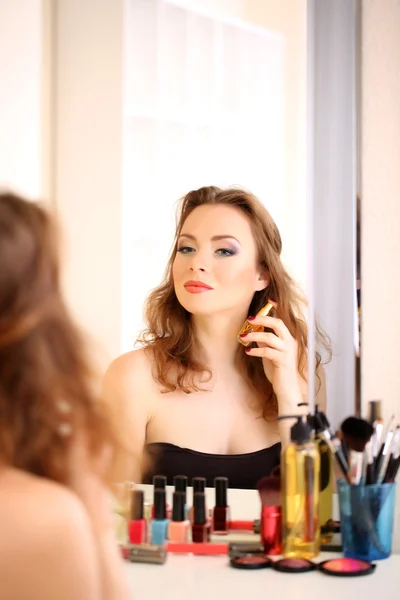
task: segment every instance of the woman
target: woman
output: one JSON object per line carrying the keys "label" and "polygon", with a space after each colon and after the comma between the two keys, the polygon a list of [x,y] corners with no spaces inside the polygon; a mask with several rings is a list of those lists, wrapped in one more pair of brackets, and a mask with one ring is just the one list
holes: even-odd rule
{"label": "woman", "polygon": [[48,214],[37,205],[10,194],[0,194],[0,531],[0,577],[2,598],[39,598],[43,600],[126,600],[129,596],[124,579],[123,566],[115,540],[113,522],[105,476],[112,450],[118,447],[110,425],[110,415],[95,393],[83,343],[64,306],[60,290],[56,232]]}
{"label": "woman", "polygon": [[[147,450],[152,458],[152,467],[144,476],[148,483],[154,473],[165,474],[170,484],[175,474],[206,477],[209,486],[215,476],[228,476],[231,487],[252,488],[279,463],[282,442],[287,443],[292,421],[276,421],[277,416],[299,414],[303,409],[297,406],[307,399],[307,331],[301,309],[302,301],[280,259],[282,245],[279,232],[269,213],[253,195],[242,190],[205,187],[184,196],[178,215],[175,241],[163,283],[149,295],[146,312],[147,328],[142,337],[143,348],[120,356],[110,366],[105,379],[105,391],[110,398],[125,402],[131,416],[131,435],[138,445],[138,450]],[[248,317],[254,325],[262,325],[266,331],[248,334],[245,340],[256,347],[246,348],[237,342],[237,334]],[[270,299],[275,303],[277,316],[254,317]],[[323,408],[325,404],[325,387],[320,375],[318,402]]]}

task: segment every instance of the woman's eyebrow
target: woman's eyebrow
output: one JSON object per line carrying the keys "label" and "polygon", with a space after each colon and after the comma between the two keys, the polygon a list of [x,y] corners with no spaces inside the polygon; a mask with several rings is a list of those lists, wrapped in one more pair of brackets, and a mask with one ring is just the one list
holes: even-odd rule
{"label": "woman's eyebrow", "polygon": [[[241,243],[234,236],[226,234],[222,234],[224,235],[216,235],[211,238],[211,241],[216,241],[224,239],[232,239],[236,241],[237,243]],[[196,237],[194,236],[195,235],[182,233],[179,237],[185,237],[194,241],[196,241]]]}

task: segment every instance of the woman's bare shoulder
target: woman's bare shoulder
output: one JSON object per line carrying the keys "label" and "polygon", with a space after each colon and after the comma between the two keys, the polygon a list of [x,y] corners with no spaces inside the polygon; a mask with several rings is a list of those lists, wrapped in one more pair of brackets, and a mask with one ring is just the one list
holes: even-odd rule
{"label": "woman's bare shoulder", "polygon": [[[2,590],[6,590],[5,597],[29,597],[44,600],[57,597],[61,599],[72,597],[79,599],[88,598],[98,598],[100,594],[100,580],[93,536],[89,518],[83,505],[76,495],[65,487],[54,482],[12,469],[7,469],[0,474],[0,528],[2,532],[0,539],[0,579],[2,583]],[[64,587],[63,593],[58,592]]]}
{"label": "woman's bare shoulder", "polygon": [[108,368],[105,376],[106,380],[117,380],[121,385],[121,381],[127,383],[135,383],[135,385],[142,383],[148,383],[152,376],[151,358],[148,350],[141,348],[123,354],[118,357],[112,362]]}

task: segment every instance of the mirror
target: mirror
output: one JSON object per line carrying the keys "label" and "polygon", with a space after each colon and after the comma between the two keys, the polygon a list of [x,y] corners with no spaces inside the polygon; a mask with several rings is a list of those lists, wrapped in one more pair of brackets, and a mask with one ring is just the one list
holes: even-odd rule
{"label": "mirror", "polygon": [[[283,241],[282,259],[287,270],[309,297],[310,333],[314,333],[313,313],[332,341],[333,357],[326,369],[328,415],[334,429],[354,408],[355,358],[355,269],[356,129],[356,2],[306,2],[249,0],[231,3],[182,0],[130,0],[125,6],[82,12],[78,5],[62,3],[57,14],[56,114],[57,130],[55,174],[58,212],[70,239],[65,284],[69,300],[81,322],[96,335],[112,358],[131,349],[143,323],[143,304],[149,291],[160,283],[173,241],[175,202],[190,190],[205,185],[241,185],[258,196],[278,225]],[[157,436],[154,441],[180,444],[178,439]],[[243,454],[260,449],[261,445],[236,451]],[[196,453],[207,450],[185,444]]]}

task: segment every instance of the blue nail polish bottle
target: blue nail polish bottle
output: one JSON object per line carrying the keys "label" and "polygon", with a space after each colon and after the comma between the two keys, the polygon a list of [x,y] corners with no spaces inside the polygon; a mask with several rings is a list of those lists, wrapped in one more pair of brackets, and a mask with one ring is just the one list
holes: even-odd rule
{"label": "blue nail polish bottle", "polygon": [[167,538],[169,519],[167,519],[166,502],[166,489],[156,489],[154,492],[154,518],[151,523],[151,541],[153,545],[163,545]]}

